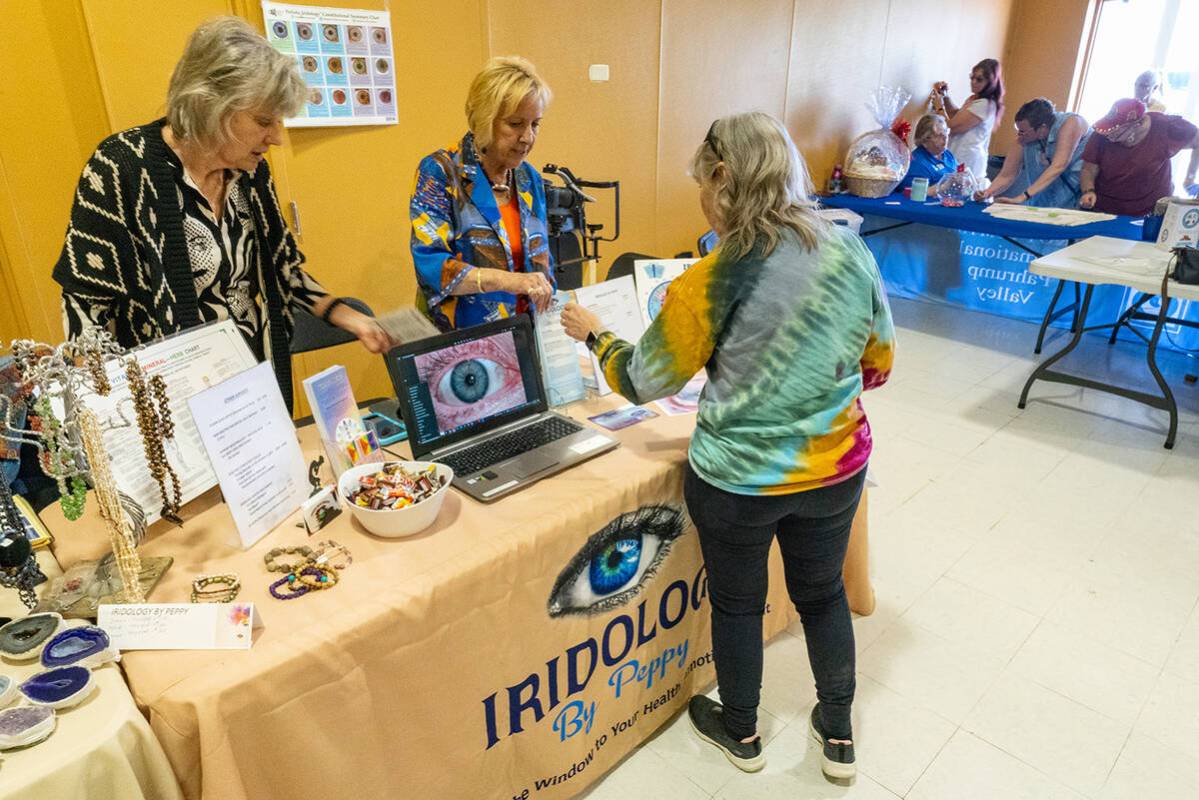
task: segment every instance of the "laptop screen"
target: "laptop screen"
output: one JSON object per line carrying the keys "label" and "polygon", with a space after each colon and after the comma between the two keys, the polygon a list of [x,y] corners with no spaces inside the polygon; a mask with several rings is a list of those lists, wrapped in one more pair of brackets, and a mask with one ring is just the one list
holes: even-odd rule
{"label": "laptop screen", "polygon": [[528,415],[545,410],[533,336],[528,317],[524,315],[423,340],[398,348],[388,355],[388,363],[414,452],[425,452]]}

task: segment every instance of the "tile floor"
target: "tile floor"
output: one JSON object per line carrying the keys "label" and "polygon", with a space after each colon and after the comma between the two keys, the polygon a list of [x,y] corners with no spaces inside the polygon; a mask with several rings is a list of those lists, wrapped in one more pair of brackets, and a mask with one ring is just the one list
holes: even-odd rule
{"label": "tile floor", "polygon": [[[583,795],[589,800],[807,798],[946,800],[1079,800],[1193,800],[1199,796],[1199,390],[1183,382],[1183,374],[1199,372],[1199,361],[1168,352],[1159,360],[1183,411],[1176,449],[1164,450],[1165,413],[1092,391],[1039,383],[1026,410],[1015,407],[1019,391],[1038,358],[1031,353],[1035,326],[966,311],[894,299],[900,347],[893,379],[864,401],[877,438],[872,465],[880,485],[871,491],[872,569],[879,605],[872,617],[856,619],[859,679],[854,713],[860,775],[850,787],[825,782],[805,726],[814,693],[799,624],[767,646],[761,721],[769,764],[761,774],[740,774],[717,750],[696,740],[681,713]],[[1066,361],[1067,366],[1151,387],[1142,345],[1128,341],[1113,348],[1093,335]],[[1060,332],[1046,347],[1051,354],[1066,341]]]}

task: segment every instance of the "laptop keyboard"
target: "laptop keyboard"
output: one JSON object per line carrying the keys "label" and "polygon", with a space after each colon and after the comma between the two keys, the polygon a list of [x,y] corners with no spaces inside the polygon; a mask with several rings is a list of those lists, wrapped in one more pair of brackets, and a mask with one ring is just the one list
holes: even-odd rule
{"label": "laptop keyboard", "polygon": [[583,426],[566,418],[554,416],[448,455],[436,460],[451,467],[457,476],[463,476],[477,472],[488,467],[583,430]]}

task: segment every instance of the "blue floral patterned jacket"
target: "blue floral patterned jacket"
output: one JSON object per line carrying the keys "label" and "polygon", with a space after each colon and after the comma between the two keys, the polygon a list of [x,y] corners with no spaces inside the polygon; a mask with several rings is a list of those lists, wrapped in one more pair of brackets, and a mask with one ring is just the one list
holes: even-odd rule
{"label": "blue floral patterned jacket", "polygon": [[522,272],[539,271],[554,284],[548,240],[545,192],[542,176],[526,161],[514,171],[520,212],[523,264],[514,265],[510,243],[493,193],[480,164],[472,135],[468,133],[458,144],[425,157],[418,167],[410,205],[412,234],[410,243],[423,309],[441,330],[451,330],[504,318],[516,312],[517,296],[506,292],[494,291],[481,294],[451,295],[452,290],[463,280],[474,281],[470,274],[476,266]]}

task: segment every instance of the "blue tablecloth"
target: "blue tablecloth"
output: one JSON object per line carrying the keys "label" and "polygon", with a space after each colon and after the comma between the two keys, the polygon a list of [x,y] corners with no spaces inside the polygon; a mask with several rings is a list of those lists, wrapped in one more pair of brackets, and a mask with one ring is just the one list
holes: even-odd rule
{"label": "blue tablecloth", "polygon": [[1099,235],[1132,240],[1141,240],[1142,218],[1119,216],[1114,220],[1079,226],[1062,226],[1007,220],[984,213],[985,204],[971,202],[956,208],[941,206],[937,201],[915,202],[896,194],[881,198],[864,198],[847,194],[820,197],[821,204],[827,207],[848,209],[864,216],[870,214],[904,221],[960,230],[1023,239],[1064,239],[1077,240]]}
{"label": "blue tablecloth", "polygon": [[[863,233],[884,229],[898,222],[918,223],[871,234],[864,240],[875,257],[890,295],[953,305],[1038,324],[1043,318],[1058,281],[1028,272],[1027,265],[1034,257],[1031,251],[1047,253],[1068,245],[1068,241],[1099,235],[1135,240],[1141,239],[1141,220],[1129,217],[1083,226],[1059,226],[1003,220],[982,212],[985,206],[974,202],[957,208],[914,202],[898,194],[872,200],[845,194],[820,199],[824,206],[851,210],[864,216]],[[1089,319],[1093,322],[1116,319],[1138,294],[1124,287],[1099,286],[1094,293]],[[1169,324],[1159,346],[1182,350],[1199,350],[1199,331]],[[1172,316],[1199,320],[1199,303],[1175,301]],[[1131,326],[1148,335],[1153,323],[1135,320]],[[1059,327],[1069,325],[1069,315],[1054,323]],[[1156,298],[1144,310],[1156,314]],[[1067,292],[1061,307],[1074,298],[1072,292]],[[1121,340],[1135,338],[1123,330]]]}

